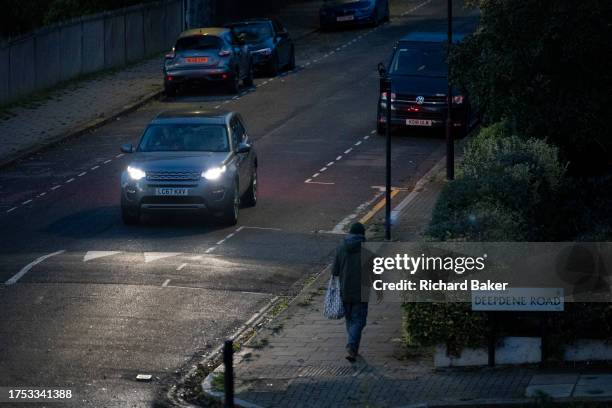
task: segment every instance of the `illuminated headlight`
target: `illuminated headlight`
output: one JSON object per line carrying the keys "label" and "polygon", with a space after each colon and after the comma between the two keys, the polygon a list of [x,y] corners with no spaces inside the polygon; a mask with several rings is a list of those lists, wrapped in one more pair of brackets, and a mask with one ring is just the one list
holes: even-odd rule
{"label": "illuminated headlight", "polygon": [[267,56],[272,54],[272,49],[270,48],[265,48],[263,49],[258,50],[251,52],[254,54],[263,55]]}
{"label": "illuminated headlight", "polygon": [[127,171],[131,179],[136,180],[140,180],[146,177],[146,173],[142,170],[134,167],[128,166]]}
{"label": "illuminated headlight", "polygon": [[214,167],[209,169],[202,173],[202,177],[208,180],[216,180],[220,178],[222,174],[226,171],[226,166],[221,166],[223,167]]}
{"label": "illuminated headlight", "polygon": [[453,103],[458,104],[462,104],[464,100],[464,96],[462,95],[455,95],[457,96],[453,96]]}

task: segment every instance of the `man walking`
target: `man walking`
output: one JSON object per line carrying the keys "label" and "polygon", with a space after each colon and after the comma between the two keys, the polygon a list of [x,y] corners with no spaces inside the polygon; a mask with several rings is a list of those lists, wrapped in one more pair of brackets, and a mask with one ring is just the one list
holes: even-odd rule
{"label": "man walking", "polygon": [[337,249],[332,271],[333,275],[339,277],[341,299],[342,299],[345,312],[346,327],[348,340],[346,348],[347,354],[346,359],[351,362],[355,361],[358,354],[362,331],[366,324],[369,296],[372,279],[372,269],[368,268],[370,257],[362,252],[361,244],[365,241],[365,227],[360,223],[353,223],[350,228],[349,234],[345,237],[344,241]]}

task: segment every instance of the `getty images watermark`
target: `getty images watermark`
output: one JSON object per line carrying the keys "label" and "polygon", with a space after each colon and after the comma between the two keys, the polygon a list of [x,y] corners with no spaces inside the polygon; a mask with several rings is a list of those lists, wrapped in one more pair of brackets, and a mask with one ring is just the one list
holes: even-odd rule
{"label": "getty images watermark", "polygon": [[465,242],[439,243],[375,243],[364,244],[364,253],[373,277],[371,286],[374,291],[383,291],[387,299],[405,302],[471,302],[474,293],[505,292],[510,296],[519,288],[525,293],[542,293],[542,302],[554,302],[559,301],[552,294],[562,294],[565,302],[611,302],[612,243],[537,243],[525,242],[469,243]]}

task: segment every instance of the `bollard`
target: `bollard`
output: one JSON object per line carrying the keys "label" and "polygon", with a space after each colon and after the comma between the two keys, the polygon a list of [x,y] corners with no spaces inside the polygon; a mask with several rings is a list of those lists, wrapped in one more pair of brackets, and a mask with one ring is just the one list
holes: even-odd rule
{"label": "bollard", "polygon": [[225,371],[224,374],[225,403],[226,408],[234,408],[234,386],[233,363],[233,340],[226,340],[224,343],[223,358]]}

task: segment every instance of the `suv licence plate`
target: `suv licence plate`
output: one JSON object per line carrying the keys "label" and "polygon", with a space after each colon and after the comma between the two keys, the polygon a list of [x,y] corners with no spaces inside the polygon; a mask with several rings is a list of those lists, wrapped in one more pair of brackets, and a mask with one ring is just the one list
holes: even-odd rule
{"label": "suv licence plate", "polygon": [[188,189],[186,188],[156,188],[155,193],[156,196],[187,196],[188,194]]}
{"label": "suv licence plate", "polygon": [[432,122],[431,120],[415,119],[407,119],[406,121],[406,125],[411,126],[432,126]]}

